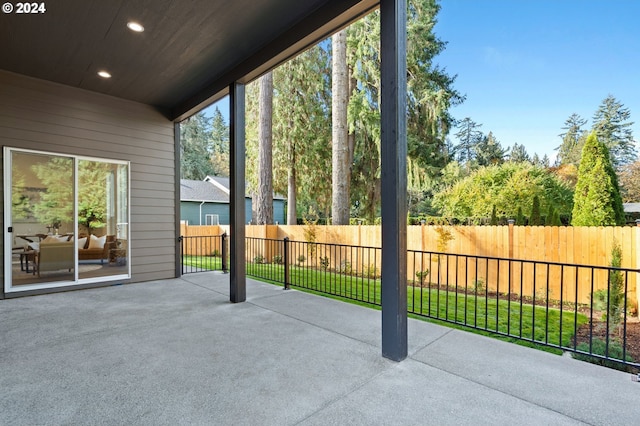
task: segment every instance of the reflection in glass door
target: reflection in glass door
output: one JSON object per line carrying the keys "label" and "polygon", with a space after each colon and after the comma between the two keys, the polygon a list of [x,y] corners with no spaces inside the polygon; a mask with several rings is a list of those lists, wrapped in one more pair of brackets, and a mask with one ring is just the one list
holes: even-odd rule
{"label": "reflection in glass door", "polygon": [[75,226],[74,207],[74,163],[72,158],[62,156],[28,152],[10,151],[10,208],[5,210],[9,215],[5,225],[11,230],[5,240],[11,247],[11,259],[6,264],[6,277],[11,277],[12,288],[47,282],[61,282],[75,281],[75,254],[73,238]]}
{"label": "reflection in glass door", "polygon": [[94,160],[80,159],[78,163],[78,251],[79,275],[81,279],[94,278],[115,275],[128,274],[128,172],[126,164],[121,164]]}
{"label": "reflection in glass door", "polygon": [[11,251],[5,249],[5,292],[17,291],[130,277],[129,246],[129,167],[127,162],[83,158],[5,148],[5,247],[11,247]]}

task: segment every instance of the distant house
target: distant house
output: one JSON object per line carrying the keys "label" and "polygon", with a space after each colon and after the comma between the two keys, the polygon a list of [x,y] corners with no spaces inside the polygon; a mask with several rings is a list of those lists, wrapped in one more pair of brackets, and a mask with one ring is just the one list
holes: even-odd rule
{"label": "distant house", "polygon": [[[208,176],[203,180],[193,180],[181,179],[180,202],[180,221],[185,221],[190,225],[207,225],[218,224],[225,225],[229,224],[229,208],[230,182],[229,178]],[[285,197],[274,195],[273,205],[274,209],[274,221],[282,224],[285,223]],[[252,222],[252,198],[247,194],[245,198],[246,218],[247,222]]]}
{"label": "distant house", "polygon": [[637,219],[640,219],[640,203],[624,203],[623,206],[624,212],[627,217],[627,220],[633,221]]}

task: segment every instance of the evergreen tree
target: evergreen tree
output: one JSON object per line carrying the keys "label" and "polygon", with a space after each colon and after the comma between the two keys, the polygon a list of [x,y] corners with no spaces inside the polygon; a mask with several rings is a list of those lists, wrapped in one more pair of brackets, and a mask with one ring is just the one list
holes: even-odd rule
{"label": "evergreen tree", "polygon": [[549,203],[547,213],[544,219],[543,224],[548,226],[552,224],[552,220],[555,212],[555,210],[552,203]]}
{"label": "evergreen tree", "polygon": [[557,160],[559,165],[574,164],[576,167],[579,163],[582,149],[587,133],[583,128],[587,121],[574,112],[565,122],[562,129],[566,131],[559,135],[562,139],[562,144],[556,148],[558,152]]}
{"label": "evergreen tree", "polygon": [[525,225],[525,220],[521,206],[518,206],[515,223],[516,225],[521,226]]}
{"label": "evergreen tree", "polygon": [[466,162],[468,168],[469,168],[471,161],[476,158],[476,152],[478,145],[483,141],[483,134],[479,129],[482,125],[477,123],[467,116],[457,124],[458,131],[455,135],[459,142],[455,147],[456,158],[459,163]]}
{"label": "evergreen tree", "polygon": [[[446,138],[454,121],[449,112],[450,107],[461,102],[464,98],[452,88],[455,79],[434,63],[434,58],[445,49],[445,43],[437,38],[433,30],[440,7],[435,0],[410,0],[407,6],[407,153],[415,168],[421,168],[426,182],[435,180],[446,163],[449,153],[446,144]],[[350,26],[348,32],[348,62],[353,82],[348,114],[349,120],[349,129],[354,135],[355,146],[352,167],[351,191],[352,207],[358,210],[360,215],[372,220],[379,210],[380,192],[380,46],[380,11],[375,11]]]}
{"label": "evergreen tree", "polygon": [[258,159],[258,185],[254,208],[256,212],[255,220],[257,224],[273,224],[273,148],[272,128],[273,112],[273,75],[271,71],[260,77],[259,82],[259,107],[258,146],[259,150]]}
{"label": "evergreen tree", "polygon": [[572,216],[572,226],[595,226],[624,225],[625,219],[617,177],[612,167],[608,150],[604,143],[599,141],[595,131],[588,136],[584,146],[578,171],[578,177],[574,197],[574,206]]}
{"label": "evergreen tree", "polygon": [[562,224],[559,212],[558,211],[554,209],[551,221],[551,226],[562,226]]}
{"label": "evergreen tree", "polygon": [[214,170],[213,175],[229,177],[229,129],[220,110],[216,107],[214,111],[211,123],[211,162]]}
{"label": "evergreen tree", "polygon": [[351,177],[349,143],[349,128],[347,118],[349,95],[349,68],[347,62],[347,30],[343,29],[332,36],[332,173],[332,224],[339,225],[348,225],[350,214],[350,183]]}
{"label": "evergreen tree", "polygon": [[612,95],[608,95],[603,101],[593,117],[593,128],[598,138],[607,148],[610,154],[613,167],[617,169],[626,164],[631,163],[637,159],[631,126],[635,123],[630,121],[630,111]]}
{"label": "evergreen tree", "polygon": [[509,161],[517,163],[522,162],[530,162],[530,157],[526,150],[525,146],[515,143],[511,149],[509,157]]}
{"label": "evergreen tree", "polygon": [[476,145],[476,158],[478,165],[483,166],[502,164],[508,150],[503,148],[500,143],[495,137],[491,131],[486,137],[483,137],[479,144]]}
{"label": "evergreen tree", "polygon": [[529,225],[534,226],[539,226],[543,224],[542,222],[541,213],[540,200],[537,194],[533,197],[532,208],[530,218]]}
{"label": "evergreen tree", "polygon": [[199,112],[180,123],[180,136],[181,166],[180,175],[182,179],[202,180],[208,175],[215,175],[215,171],[210,160],[211,152],[211,141],[210,137],[211,133],[210,122],[203,112]]}

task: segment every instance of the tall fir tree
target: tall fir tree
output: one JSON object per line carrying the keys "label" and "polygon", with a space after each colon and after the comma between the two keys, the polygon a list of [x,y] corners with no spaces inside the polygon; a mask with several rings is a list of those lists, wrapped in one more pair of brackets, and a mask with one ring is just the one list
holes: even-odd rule
{"label": "tall fir tree", "polygon": [[583,150],[578,171],[578,178],[574,195],[574,204],[571,222],[573,226],[599,226],[624,225],[625,219],[617,177],[611,163],[609,151],[603,142],[599,141],[595,131],[587,137]]}
{"label": "tall fir tree", "polygon": [[530,218],[529,225],[534,226],[539,226],[543,224],[542,222],[541,213],[540,199],[537,194],[533,198]]}
{"label": "tall fir tree", "polygon": [[526,150],[526,146],[515,143],[514,144],[510,151],[509,157],[509,161],[517,163],[522,162],[529,162],[532,160]]}
{"label": "tall fir tree", "polygon": [[226,123],[222,114],[216,106],[211,122],[211,162],[214,170],[212,175],[229,177],[229,127]]}
{"label": "tall fir tree", "polygon": [[631,127],[633,126],[634,122],[630,121],[630,111],[612,95],[608,95],[603,101],[594,115],[593,120],[593,131],[595,131],[598,138],[607,148],[611,157],[611,162],[615,170],[620,169],[624,165],[632,163],[637,157],[634,139]]}
{"label": "tall fir tree", "polygon": [[476,145],[476,160],[479,166],[484,166],[502,164],[508,150],[503,148],[492,132],[490,131],[487,135],[483,137],[479,144]]}
{"label": "tall fir tree", "polygon": [[565,122],[563,128],[564,132],[559,135],[562,139],[562,142],[560,146],[555,149],[558,151],[557,160],[559,165],[574,164],[572,165],[578,166],[580,159],[582,148],[587,135],[587,131],[583,128],[588,121],[574,112]]}
{"label": "tall fir tree", "polygon": [[471,163],[476,157],[477,147],[482,143],[483,135],[481,131],[479,130],[482,125],[475,122],[470,117],[466,117],[457,124],[458,131],[455,135],[459,142],[455,147],[456,159],[461,163],[466,163],[469,169]]}
{"label": "tall fir tree", "polygon": [[211,154],[211,131],[210,120],[205,116],[204,112],[199,112],[180,123],[180,148],[181,160],[180,175],[182,179],[202,180],[208,175],[215,175],[215,171],[210,160]]}

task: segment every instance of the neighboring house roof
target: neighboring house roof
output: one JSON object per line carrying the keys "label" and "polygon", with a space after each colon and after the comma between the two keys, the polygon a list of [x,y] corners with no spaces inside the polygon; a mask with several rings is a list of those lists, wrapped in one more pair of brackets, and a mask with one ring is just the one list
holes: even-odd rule
{"label": "neighboring house roof", "polygon": [[181,188],[180,193],[180,201],[205,201],[225,203],[229,203],[229,193],[222,190],[222,189],[208,181],[180,179],[180,184]]}
{"label": "neighboring house roof", "polygon": [[624,212],[627,213],[640,213],[640,203],[625,203],[623,204]]}
{"label": "neighboring house roof", "polygon": [[[226,177],[208,176],[203,180],[194,180],[180,179],[181,186],[180,201],[203,201],[229,203],[230,199],[230,178]],[[275,193],[274,198],[283,200],[287,198]],[[245,194],[245,198],[251,198],[251,194]]]}

